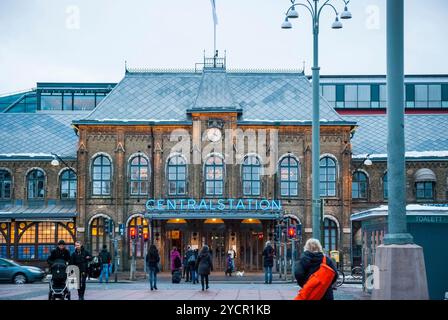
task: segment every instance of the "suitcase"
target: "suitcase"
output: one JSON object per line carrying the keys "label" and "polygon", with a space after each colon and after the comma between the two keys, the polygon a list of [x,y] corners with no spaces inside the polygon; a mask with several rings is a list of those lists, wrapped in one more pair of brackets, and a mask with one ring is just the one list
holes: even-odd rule
{"label": "suitcase", "polygon": [[181,281],[182,274],[181,273],[179,270],[175,270],[172,275],[172,283],[180,283]]}

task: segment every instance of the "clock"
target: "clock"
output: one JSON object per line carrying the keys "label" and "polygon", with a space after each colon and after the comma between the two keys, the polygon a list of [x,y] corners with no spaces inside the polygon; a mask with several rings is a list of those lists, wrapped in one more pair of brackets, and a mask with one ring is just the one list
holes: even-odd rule
{"label": "clock", "polygon": [[216,142],[220,140],[222,136],[221,130],[218,128],[209,128],[206,133],[207,135],[208,140],[212,142]]}

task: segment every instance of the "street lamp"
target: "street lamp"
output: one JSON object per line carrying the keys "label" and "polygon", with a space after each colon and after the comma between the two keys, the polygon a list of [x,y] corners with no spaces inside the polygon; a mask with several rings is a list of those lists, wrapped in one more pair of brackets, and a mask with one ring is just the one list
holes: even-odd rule
{"label": "street lamp", "polygon": [[53,155],[53,160],[51,161],[51,165],[54,166],[59,166],[61,161],[66,167],[70,167],[60,156],[55,153],[51,153],[52,157]]}
{"label": "street lamp", "polygon": [[319,170],[320,154],[320,137],[319,92],[319,81],[318,48],[319,21],[322,10],[326,7],[332,8],[335,14],[335,20],[332,25],[333,30],[342,28],[342,24],[339,18],[344,19],[350,19],[352,16],[347,7],[349,0],[341,0],[344,5],[344,10],[339,17],[338,12],[332,3],[337,0],[304,0],[304,3],[296,3],[296,0],[291,0],[291,5],[286,12],[286,17],[281,26],[284,29],[291,29],[292,25],[288,18],[298,18],[299,15],[295,7],[304,7],[311,15],[313,35],[313,60],[312,75],[313,97],[312,137],[312,230],[313,238],[321,239],[321,229],[320,227],[322,222],[320,216],[320,190],[319,186],[320,182]]}

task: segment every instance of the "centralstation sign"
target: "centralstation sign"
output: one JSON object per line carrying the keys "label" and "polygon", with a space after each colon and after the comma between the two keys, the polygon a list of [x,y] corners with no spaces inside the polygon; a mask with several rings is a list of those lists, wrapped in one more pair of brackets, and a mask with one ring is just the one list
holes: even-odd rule
{"label": "centralstation sign", "polygon": [[261,211],[278,211],[282,210],[281,201],[272,199],[250,199],[246,198],[242,199],[236,199],[232,198],[224,199],[193,199],[149,199],[146,203],[146,208],[148,212],[161,211],[194,211],[192,212],[203,211]]}

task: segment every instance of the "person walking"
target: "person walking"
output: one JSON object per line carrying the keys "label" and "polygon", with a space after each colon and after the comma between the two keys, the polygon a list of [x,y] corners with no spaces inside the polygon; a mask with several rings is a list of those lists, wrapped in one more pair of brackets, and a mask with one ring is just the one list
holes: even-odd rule
{"label": "person walking", "polygon": [[229,253],[227,254],[226,263],[226,268],[225,275],[228,276],[226,275],[232,276],[233,268],[233,261],[231,253]]}
{"label": "person walking", "polygon": [[74,265],[78,267],[80,274],[78,294],[79,300],[84,300],[85,291],[86,287],[86,281],[88,270],[88,262],[92,260],[91,254],[82,246],[80,241],[75,241],[75,250],[72,254],[70,258],[70,265]]}
{"label": "person walking", "polygon": [[155,289],[156,290],[158,290],[157,285],[157,274],[160,270],[159,269],[158,264],[160,260],[160,256],[158,250],[154,244],[151,244],[148,250],[148,252],[146,258],[146,263],[149,276],[150,287],[151,291]]}
{"label": "person walking", "polygon": [[178,271],[182,266],[182,263],[181,256],[178,250],[177,251],[177,247],[173,247],[173,248],[170,254],[170,265],[172,273],[173,275],[174,271]]}
{"label": "person walking", "polygon": [[263,259],[263,266],[265,270],[265,284],[271,284],[272,282],[272,269],[274,262],[274,258],[275,254],[274,253],[274,249],[272,246],[270,241],[266,241],[265,247],[262,253]]}
{"label": "person walking", "polygon": [[192,261],[194,265],[195,260],[194,253],[190,246],[187,247],[185,263],[184,267],[186,271],[186,281],[184,282],[192,282],[193,280],[191,267],[191,263]]}
{"label": "person walking", "polygon": [[199,283],[198,274],[198,269],[196,265],[196,262],[198,258],[199,254],[198,249],[194,249],[196,250],[193,250],[192,256],[190,257],[189,266],[190,267],[192,283],[195,284]]}
{"label": "person walking", "polygon": [[323,254],[322,246],[319,240],[311,238],[305,244],[303,253],[300,258],[300,260],[296,263],[294,272],[298,285],[302,288],[295,300],[314,300],[318,299],[323,300],[334,300],[332,285],[337,281],[337,270],[331,258]]}
{"label": "person walking", "polygon": [[209,249],[208,245],[204,245],[199,254],[198,258],[196,262],[196,267],[198,268],[198,272],[201,277],[202,292],[203,290],[204,292],[204,281],[205,283],[205,289],[208,290],[209,288],[209,276],[213,268],[212,258]]}
{"label": "person walking", "polygon": [[47,262],[50,266],[58,260],[63,260],[67,265],[70,260],[70,252],[65,247],[65,241],[63,240],[59,240],[55,249],[51,251],[50,255],[47,259]]}
{"label": "person walking", "polygon": [[107,284],[109,280],[109,274],[111,259],[111,255],[107,249],[107,246],[105,245],[104,244],[99,256],[102,267],[100,277],[100,281],[98,282],[102,283],[103,281],[103,276],[105,276],[106,282]]}

